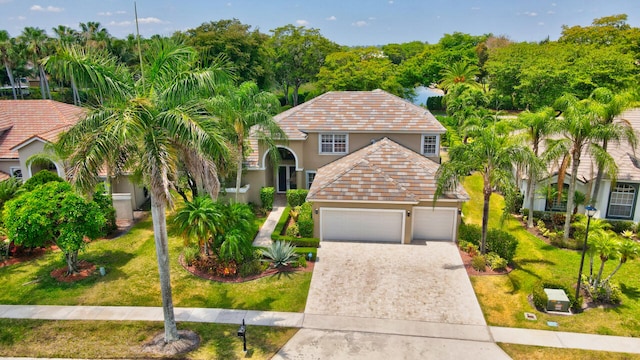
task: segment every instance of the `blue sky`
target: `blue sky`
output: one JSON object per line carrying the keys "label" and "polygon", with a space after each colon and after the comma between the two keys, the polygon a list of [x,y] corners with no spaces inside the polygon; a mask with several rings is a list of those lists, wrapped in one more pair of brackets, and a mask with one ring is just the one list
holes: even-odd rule
{"label": "blue sky", "polygon": [[[488,33],[507,36],[514,41],[539,41],[549,37],[552,41],[559,37],[562,24],[587,26],[596,18],[626,12],[630,26],[640,27],[640,1],[635,0],[358,0],[157,0],[137,0],[141,34],[146,37],[156,34],[169,35],[176,31],[197,27],[204,22],[235,18],[265,33],[277,27],[292,24],[319,29],[324,36],[341,45],[376,45],[407,42],[416,40],[435,43],[446,33],[461,32],[477,35]],[[78,29],[79,22],[98,21],[115,37],[122,37],[135,32],[133,0],[0,0],[0,28],[17,37],[25,26],[41,27],[53,36],[52,28],[58,25],[65,25]]]}

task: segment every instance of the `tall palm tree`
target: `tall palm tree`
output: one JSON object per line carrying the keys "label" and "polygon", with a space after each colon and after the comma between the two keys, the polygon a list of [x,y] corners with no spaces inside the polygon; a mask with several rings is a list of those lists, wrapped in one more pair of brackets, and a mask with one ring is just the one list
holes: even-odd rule
{"label": "tall palm tree", "polygon": [[[629,93],[614,94],[612,91],[606,88],[597,88],[592,93],[590,97],[591,102],[590,104],[595,110],[601,123],[606,126],[611,126],[616,118],[626,110],[632,106],[633,102],[633,96]],[[622,138],[635,150],[638,140],[633,128],[629,121],[624,119],[619,119],[617,124],[623,127]],[[603,176],[604,170],[603,165],[598,165],[598,169],[593,190],[593,196],[597,197]],[[612,132],[613,137],[605,136],[602,140],[601,145],[603,152],[607,151],[609,139],[615,139],[619,132]],[[597,199],[593,198],[591,201],[594,205]]]}
{"label": "tall palm tree", "polygon": [[435,195],[435,200],[448,191],[456,189],[459,184],[460,179],[474,172],[478,172],[483,177],[483,199],[484,197],[482,224],[482,236],[480,249],[481,253],[485,253],[485,248],[488,226],[490,198],[494,191],[512,191],[515,185],[515,181],[512,169],[514,162],[522,162],[531,156],[531,150],[520,142],[516,142],[510,134],[510,129],[496,121],[478,129],[472,136],[473,141],[455,146],[450,149],[450,160],[442,164],[436,174],[437,189]]}
{"label": "tall palm tree", "polygon": [[33,65],[37,70],[40,83],[40,87],[42,99],[51,99],[51,96],[47,76],[41,63],[41,59],[45,57],[48,51],[48,41],[49,39],[44,29],[29,27],[25,27],[25,28],[19,38],[22,42],[26,44],[29,58]]}
{"label": "tall palm tree", "polygon": [[177,176],[178,164],[184,161],[192,173],[201,175],[198,179],[208,179],[205,188],[212,197],[217,196],[219,185],[215,171],[217,162],[226,157],[227,151],[224,140],[210,124],[203,101],[203,96],[210,96],[214,87],[229,79],[229,74],[220,67],[203,69],[196,69],[196,54],[193,49],[174,43],[166,39],[157,39],[152,42],[150,51],[145,54],[140,73],[120,72],[100,67],[88,62],[84,68],[104,94],[104,103],[99,107],[91,110],[89,114],[61,138],[58,144],[68,156],[67,161],[72,164],[68,172],[71,181],[86,191],[91,191],[99,180],[98,172],[115,154],[127,159],[131,170],[141,175],[142,180],[150,191],[152,216],[165,323],[165,343],[179,340],[174,316],[171,286],[165,209],[173,205],[170,191]]}
{"label": "tall palm tree", "polygon": [[465,84],[470,85],[473,87],[480,87],[480,84],[476,80],[479,70],[477,66],[464,62],[457,62],[450,65],[442,71],[442,79],[439,85],[446,93],[452,86],[459,84]]}
{"label": "tall palm tree", "polygon": [[532,162],[526,165],[528,177],[527,182],[527,200],[529,211],[529,215],[527,221],[527,228],[533,228],[533,211],[538,177],[544,169],[544,162],[540,158],[540,147],[542,143],[552,132],[552,127],[551,125],[555,118],[555,112],[551,107],[547,107],[535,112],[525,111],[518,116],[518,120],[525,130],[524,134],[532,147],[533,155]]}
{"label": "tall palm tree", "polygon": [[213,97],[210,101],[210,111],[222,120],[227,138],[235,145],[236,155],[236,188],[235,199],[237,203],[242,176],[242,166],[250,133],[269,149],[272,156],[278,156],[276,141],[286,140],[286,135],[274,120],[273,116],[279,108],[279,101],[272,93],[260,91],[257,85],[252,82],[246,82],[237,87],[228,86],[220,90],[220,95]]}
{"label": "tall palm tree", "polygon": [[[616,124],[604,125],[599,120],[598,114],[586,100],[579,101],[574,95],[565,94],[556,101],[556,107],[562,111],[562,116],[554,124],[556,130],[561,134],[563,138],[552,143],[550,147],[550,152],[566,154],[566,159],[570,159],[571,172],[568,194],[575,194],[578,171],[583,151],[588,151],[596,160],[597,166],[602,166],[614,179],[617,173],[617,167],[613,159],[598,143],[605,139],[621,139],[627,131],[624,126]],[[574,196],[567,196],[567,206],[563,237],[566,241],[569,237],[574,201]],[[564,174],[569,161],[563,161],[566,165],[562,167],[560,173]],[[562,178],[559,174],[559,186]]]}
{"label": "tall palm tree", "polygon": [[17,99],[16,85],[15,82],[11,65],[11,57],[12,45],[11,38],[9,34],[6,30],[0,30],[0,58],[5,68],[12,90],[14,100]]}
{"label": "tall palm tree", "polygon": [[67,26],[63,25],[59,25],[56,27],[52,28],[52,30],[57,37],[59,43],[63,44],[67,44],[76,43],[79,39],[79,35],[77,31]]}

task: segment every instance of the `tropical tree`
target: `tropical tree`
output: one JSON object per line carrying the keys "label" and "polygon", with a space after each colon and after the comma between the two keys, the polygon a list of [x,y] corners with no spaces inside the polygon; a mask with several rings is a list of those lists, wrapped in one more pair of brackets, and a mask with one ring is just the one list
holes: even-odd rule
{"label": "tropical tree", "polygon": [[219,233],[216,246],[218,251],[218,256],[224,261],[229,261],[233,260],[240,262],[248,258],[252,255],[254,248],[252,242],[258,229],[255,223],[255,215],[248,204],[234,203],[227,205],[221,205],[221,210],[223,214],[222,229]]}
{"label": "tropical tree", "polygon": [[222,217],[218,207],[210,197],[206,196],[197,196],[190,202],[185,202],[183,207],[177,212],[174,221],[179,231],[185,239],[185,243],[189,243],[191,240],[196,239],[199,246],[206,256],[210,253],[208,246],[210,242],[219,232],[219,224]]}
{"label": "tropical tree", "polygon": [[47,76],[41,61],[48,52],[48,37],[43,29],[31,27],[25,27],[22,33],[19,37],[20,41],[26,44],[26,48],[29,60],[31,61],[33,66],[37,69],[40,83],[40,87],[42,99],[51,98]]}
{"label": "tropical tree", "polygon": [[481,85],[476,81],[476,77],[479,72],[479,70],[477,66],[464,62],[457,62],[448,66],[441,72],[442,78],[438,86],[447,92],[453,85],[460,84],[467,84],[478,88]]}
{"label": "tropical tree", "polygon": [[212,88],[229,79],[228,73],[220,66],[203,69],[196,68],[196,52],[191,48],[159,38],[152,41],[150,50],[143,57],[139,74],[96,66],[89,61],[78,59],[79,63],[104,95],[103,105],[94,109],[67,133],[62,135],[58,144],[71,166],[68,173],[72,182],[86,191],[92,191],[99,180],[98,173],[103,166],[115,157],[126,159],[131,171],[138,173],[150,192],[151,206],[165,325],[165,343],[178,340],[171,289],[166,218],[166,208],[173,205],[171,191],[177,176],[178,163],[183,162],[201,180],[208,193],[215,198],[219,189],[216,171],[216,162],[225,158],[228,152],[223,138],[215,132],[204,106],[203,96],[212,95]]}
{"label": "tropical tree", "polygon": [[[558,154],[564,154],[565,159],[559,173],[558,184],[564,184],[564,175],[569,163],[571,167],[568,194],[574,194],[576,190],[577,175],[583,151],[588,151],[596,161],[597,166],[603,166],[607,173],[614,179],[617,173],[617,166],[613,158],[596,143],[606,139],[621,140],[628,131],[627,127],[615,123],[608,125],[604,125],[599,121],[598,114],[586,100],[579,101],[575,96],[567,94],[556,100],[556,107],[562,111],[562,116],[554,124],[555,130],[561,134],[563,138],[551,143],[549,151]],[[565,240],[568,240],[571,223],[572,211],[574,205],[574,196],[567,196],[567,209],[563,235]]]}
{"label": "tropical tree", "polygon": [[246,82],[237,87],[229,86],[219,89],[219,94],[211,99],[209,105],[210,112],[219,118],[227,139],[234,144],[236,152],[236,176],[235,197],[236,203],[241,185],[243,160],[246,153],[250,132],[264,145],[269,149],[269,153],[277,158],[278,153],[276,145],[277,140],[286,140],[286,135],[272,117],[280,108],[278,100],[272,93],[260,91],[257,85],[252,82]]}
{"label": "tropical tree", "polygon": [[6,30],[0,30],[0,58],[5,68],[6,73],[10,83],[14,100],[18,98],[17,97],[16,86],[11,65],[11,57],[12,45],[11,38],[9,34]]}
{"label": "tropical tree", "polygon": [[[612,126],[615,119],[633,105],[633,96],[629,93],[625,93],[615,94],[610,90],[606,88],[597,88],[592,93],[590,97],[590,104],[595,110],[600,122],[607,127]],[[607,152],[609,139],[610,140],[622,137],[635,150],[638,139],[632,126],[628,120],[624,119],[618,119],[617,125],[622,126],[623,134],[614,131],[610,134],[612,138],[606,136],[602,139],[601,146],[603,151]],[[599,163],[596,178],[594,182],[593,195],[598,196],[604,171],[604,165]],[[592,199],[594,205],[597,199]],[[614,176],[611,180],[615,181]]]}
{"label": "tropical tree", "polygon": [[513,164],[523,161],[531,156],[531,150],[514,140],[510,133],[511,128],[500,123],[494,118],[494,122],[487,124],[483,127],[479,127],[472,135],[472,141],[454,146],[450,150],[450,160],[441,165],[436,174],[436,180],[437,186],[434,201],[442,195],[458,187],[460,179],[474,172],[480,173],[483,180],[483,201],[482,234],[480,252],[485,254],[489,214],[490,197],[496,191],[508,192],[513,191],[515,184],[513,172]]}
{"label": "tropical tree", "polygon": [[625,264],[628,260],[632,260],[636,258],[640,255],[640,247],[638,243],[630,239],[621,239],[618,244],[617,250],[618,252],[619,262],[615,269],[602,281],[607,282],[616,274],[623,264]]}
{"label": "tropical tree", "polygon": [[518,120],[520,124],[524,129],[524,134],[532,148],[533,155],[531,163],[525,165],[527,172],[527,199],[529,214],[527,221],[527,227],[532,229],[533,225],[533,213],[537,182],[541,172],[545,171],[545,162],[540,160],[540,147],[542,143],[552,132],[553,127],[551,125],[555,118],[556,113],[551,107],[547,107],[535,112],[525,111],[518,116]]}

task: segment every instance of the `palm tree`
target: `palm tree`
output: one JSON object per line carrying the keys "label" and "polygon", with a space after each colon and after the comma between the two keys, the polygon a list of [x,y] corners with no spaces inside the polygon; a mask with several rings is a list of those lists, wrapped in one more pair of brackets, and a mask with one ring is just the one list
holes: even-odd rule
{"label": "palm tree", "polygon": [[203,69],[195,68],[196,54],[193,49],[174,43],[166,39],[156,39],[144,58],[139,73],[122,72],[111,68],[98,66],[86,60],[78,60],[84,69],[104,95],[104,103],[99,107],[91,110],[89,114],[61,138],[58,144],[68,156],[67,160],[71,167],[68,171],[71,181],[85,191],[92,191],[99,180],[98,174],[102,167],[115,155],[127,160],[130,170],[140,174],[143,182],[150,191],[152,216],[165,323],[165,342],[172,342],[178,339],[172,300],[165,208],[172,206],[171,190],[177,177],[178,164],[183,161],[192,173],[202,175],[197,179],[209,179],[204,185],[211,196],[215,198],[219,189],[215,163],[226,157],[227,151],[223,138],[214,132],[204,106],[203,97],[211,94],[214,87],[229,79],[229,74],[220,67]]}
{"label": "palm tree", "polygon": [[513,162],[518,163],[530,157],[531,150],[514,140],[510,135],[510,129],[494,120],[494,122],[479,128],[472,136],[472,141],[452,147],[450,151],[450,160],[442,164],[436,174],[437,187],[434,200],[449,191],[457,189],[460,179],[474,172],[481,173],[483,180],[483,194],[484,200],[482,224],[482,236],[480,249],[481,253],[485,253],[486,238],[488,226],[490,198],[494,191],[512,191],[515,184],[513,170]]}
{"label": "palm tree", "polygon": [[442,71],[442,79],[439,85],[446,93],[452,86],[459,84],[465,84],[470,85],[473,87],[479,87],[480,85],[476,80],[479,70],[477,66],[464,62],[457,62],[450,65]]}
{"label": "palm tree", "polygon": [[[613,126],[614,119],[627,109],[632,106],[633,98],[630,93],[615,94],[610,90],[606,88],[597,88],[592,93],[590,97],[591,101],[590,105],[594,107],[601,123],[606,126]],[[626,141],[635,150],[638,140],[633,128],[627,119],[619,119],[617,124],[623,127],[622,139]],[[600,163],[594,184],[593,192],[593,196],[597,197],[598,195],[604,171],[602,163]],[[620,134],[614,130],[611,137],[607,136],[602,139],[601,147],[605,153],[607,150],[609,140],[617,138]],[[592,201],[594,205],[596,201],[595,197]],[[614,177],[611,181],[615,181]]]}
{"label": "palm tree", "polygon": [[595,278],[591,279],[593,287],[598,288],[598,285],[601,284],[601,279],[605,264],[607,261],[616,257],[618,253],[618,243],[617,234],[611,231],[607,231],[594,237],[592,248],[593,254],[599,257],[601,261],[599,271]]}
{"label": "palm tree", "polygon": [[0,58],[5,68],[12,90],[14,100],[17,99],[16,86],[11,66],[11,58],[10,53],[12,50],[12,45],[11,38],[9,34],[6,30],[0,30]]}
{"label": "palm tree", "polygon": [[31,60],[32,64],[37,70],[40,83],[40,87],[42,99],[51,99],[51,96],[47,76],[40,61],[42,59],[46,56],[49,38],[44,30],[42,29],[31,27],[25,27],[25,28],[19,38],[22,42],[26,44],[29,58]]}
{"label": "palm tree", "polygon": [[236,155],[236,186],[235,199],[237,203],[242,176],[242,166],[247,147],[247,141],[250,134],[269,149],[269,153],[277,160],[278,153],[275,140],[286,140],[286,135],[275,121],[272,116],[279,108],[279,103],[276,97],[272,93],[260,91],[254,82],[246,82],[237,87],[226,87],[220,90],[220,95],[213,97],[210,102],[210,111],[222,120],[226,136],[235,145]]}
{"label": "palm tree", "polygon": [[533,225],[533,211],[537,184],[537,180],[541,172],[544,171],[544,161],[540,161],[540,147],[544,139],[548,137],[552,132],[552,123],[555,118],[555,112],[551,107],[547,107],[534,112],[525,111],[518,116],[518,121],[525,129],[525,134],[532,149],[534,156],[531,163],[526,164],[528,176],[527,183],[527,199],[529,211],[529,215],[527,221],[527,227],[532,229]]}
{"label": "palm tree", "polygon": [[79,39],[79,35],[77,31],[67,26],[63,25],[59,25],[56,27],[52,28],[53,31],[58,38],[59,44],[69,44],[76,43]]}
{"label": "palm tree", "polygon": [[605,283],[609,281],[617,272],[623,264],[625,264],[628,260],[632,260],[636,258],[640,255],[640,247],[636,241],[629,239],[622,239],[618,244],[617,249],[619,258],[619,262],[615,269],[602,281]]}
{"label": "palm tree", "polygon": [[205,255],[209,255],[208,245],[211,239],[213,239],[219,232],[218,224],[222,216],[219,209],[210,197],[202,196],[197,196],[190,202],[185,202],[183,207],[177,212],[174,221],[179,231],[185,238],[186,243],[195,238]]}
{"label": "palm tree", "polygon": [[[562,134],[563,138],[552,143],[549,151],[555,153],[564,153],[567,159],[561,168],[558,181],[559,187],[570,159],[571,174],[568,194],[575,194],[578,171],[583,151],[588,151],[596,161],[597,165],[605,168],[613,179],[617,173],[617,167],[612,157],[596,143],[605,139],[614,140],[622,139],[627,130],[624,126],[613,123],[609,125],[605,125],[600,122],[597,113],[588,101],[580,101],[575,96],[567,94],[556,100],[556,105],[562,112],[563,116],[554,123],[556,131]],[[574,200],[574,196],[567,196],[567,206],[563,237],[566,241],[569,236]]]}

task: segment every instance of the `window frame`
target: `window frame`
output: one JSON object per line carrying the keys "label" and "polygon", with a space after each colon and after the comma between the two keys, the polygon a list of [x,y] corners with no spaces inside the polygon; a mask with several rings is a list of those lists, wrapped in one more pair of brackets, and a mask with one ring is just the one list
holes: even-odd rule
{"label": "window frame", "polygon": [[[19,166],[11,166],[10,169],[10,176],[18,179],[22,180],[24,179],[24,175],[21,167]],[[20,171],[21,176],[19,177],[14,175],[15,170]]]}
{"label": "window frame", "polygon": [[[639,183],[632,183],[619,182],[610,188],[609,193],[609,198],[607,204],[607,211],[606,218],[612,219],[629,220],[633,220],[635,215],[635,210],[638,198]],[[612,199],[615,193],[619,193],[624,194],[624,192],[620,192],[614,191],[620,186],[627,186],[633,189],[633,199],[631,204],[612,204],[615,206],[624,206],[629,207],[629,216],[619,215],[611,215]]]}
{"label": "window frame", "polygon": [[[320,155],[343,155],[349,153],[349,138],[348,133],[341,133],[319,133],[318,140],[318,149]],[[336,142],[335,140],[336,136],[344,136],[345,140],[345,148],[344,152],[339,152],[335,150],[336,146]],[[331,135],[331,143],[332,151],[323,151],[323,137]]]}
{"label": "window frame", "polygon": [[[421,145],[420,149],[423,156],[432,157],[439,156],[440,140],[440,134],[432,133],[426,133],[421,135]],[[435,139],[435,152],[433,153],[425,153],[426,138],[428,137],[434,137]]]}
{"label": "window frame", "polygon": [[[313,181],[314,180],[317,173],[317,171],[313,170],[309,170],[305,172],[305,182],[307,191],[309,189],[310,189],[311,186]],[[310,180],[311,177],[313,177],[313,179]]]}

